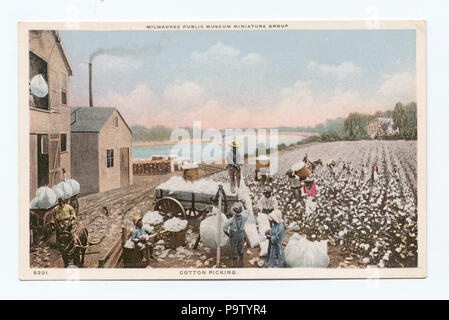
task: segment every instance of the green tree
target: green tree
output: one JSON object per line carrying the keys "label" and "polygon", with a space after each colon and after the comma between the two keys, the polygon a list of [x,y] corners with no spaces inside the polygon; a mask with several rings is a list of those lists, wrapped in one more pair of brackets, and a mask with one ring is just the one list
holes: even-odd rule
{"label": "green tree", "polygon": [[372,116],[358,113],[350,113],[348,117],[346,119],[344,123],[344,128],[351,138],[361,138],[366,136],[366,127]]}
{"label": "green tree", "polygon": [[417,137],[417,106],[415,102],[411,102],[405,107],[406,121],[406,128],[405,137],[408,139],[416,139]]}
{"label": "green tree", "polygon": [[402,104],[399,101],[395,106],[394,110],[393,111],[393,128],[395,129],[399,129],[399,134],[403,137],[406,130],[407,122],[407,118],[405,109]]}

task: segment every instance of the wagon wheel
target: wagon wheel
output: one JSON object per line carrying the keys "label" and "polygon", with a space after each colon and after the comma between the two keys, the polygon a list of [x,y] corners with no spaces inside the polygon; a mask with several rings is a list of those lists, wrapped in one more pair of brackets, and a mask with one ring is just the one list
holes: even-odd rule
{"label": "wagon wheel", "polygon": [[159,211],[168,218],[170,218],[178,216],[182,218],[186,218],[186,213],[184,209],[184,208],[179,201],[173,198],[169,197],[164,197],[156,202],[154,209],[155,210]]}

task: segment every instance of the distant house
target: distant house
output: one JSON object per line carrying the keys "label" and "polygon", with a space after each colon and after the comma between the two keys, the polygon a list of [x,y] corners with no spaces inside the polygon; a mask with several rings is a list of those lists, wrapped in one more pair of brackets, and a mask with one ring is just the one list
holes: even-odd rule
{"label": "distant house", "polygon": [[80,193],[92,193],[101,192],[120,187],[125,185],[132,184],[133,177],[132,166],[130,165],[132,157],[132,131],[116,108],[108,107],[72,107],[70,116],[71,124],[71,157],[72,177],[80,183],[81,188]]}
{"label": "distant house", "polygon": [[[29,79],[30,83],[28,104],[30,120],[29,134],[30,166],[30,199],[34,197],[38,187],[46,185],[52,186],[60,182],[64,177],[64,171],[69,178],[71,174],[70,153],[70,91],[69,78],[72,74],[72,69],[63,47],[60,37],[56,31],[48,30],[34,30],[29,32]],[[30,84],[39,78],[43,90],[33,91]]]}
{"label": "distant house", "polygon": [[398,129],[394,130],[393,127],[393,119],[391,118],[377,117],[368,123],[367,128],[367,134],[372,138],[384,136],[390,136],[396,133],[398,133]]}

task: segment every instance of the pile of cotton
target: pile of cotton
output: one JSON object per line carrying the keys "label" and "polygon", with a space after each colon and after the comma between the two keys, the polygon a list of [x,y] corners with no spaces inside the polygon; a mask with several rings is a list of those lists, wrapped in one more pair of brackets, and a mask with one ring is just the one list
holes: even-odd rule
{"label": "pile of cotton", "polygon": [[[214,208],[213,213],[201,222],[200,227],[200,232],[201,240],[204,245],[209,248],[215,249],[217,247],[217,243],[216,239],[217,235],[217,224],[218,210]],[[223,247],[227,245],[229,241],[229,239],[224,233],[222,228],[220,231],[220,246]],[[221,213],[221,226],[223,227],[227,219],[225,215]]]}
{"label": "pile of cotton", "polygon": [[57,203],[58,196],[55,192],[55,191],[48,187],[44,186],[45,187],[41,187],[37,190],[35,198],[32,199],[30,206],[31,209],[47,209],[51,207]]}
{"label": "pile of cotton", "polygon": [[144,216],[142,219],[143,224],[156,225],[160,224],[163,222],[163,218],[159,213],[158,211],[148,211]]}
{"label": "pile of cotton", "polygon": [[164,228],[162,229],[172,232],[177,232],[181,231],[185,229],[187,225],[187,220],[183,220],[176,217],[173,217],[165,222],[162,227]]}
{"label": "pile of cotton", "polygon": [[308,241],[305,236],[301,236],[296,232],[290,239],[285,250],[285,258],[286,262],[289,267],[304,268],[326,268],[329,263],[329,258],[327,254],[327,241],[314,241],[316,242]]}
{"label": "pile of cotton", "polygon": [[[217,192],[219,187],[219,183],[215,181],[207,179],[203,179],[191,182],[190,181],[186,181],[181,177],[177,176],[173,176],[167,181],[159,185],[156,189],[170,190],[171,192],[181,191],[206,194],[215,195]],[[224,184],[223,187],[226,194],[231,194],[230,186]]]}

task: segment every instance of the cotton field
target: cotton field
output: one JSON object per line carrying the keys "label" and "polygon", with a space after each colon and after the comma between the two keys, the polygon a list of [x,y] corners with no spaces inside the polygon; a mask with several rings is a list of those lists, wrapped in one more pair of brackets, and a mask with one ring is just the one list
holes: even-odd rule
{"label": "cotton field", "polygon": [[[357,260],[361,266],[376,265],[380,267],[416,267],[418,251],[417,242],[418,237],[417,216],[417,176],[416,141],[342,141],[338,142],[314,144],[281,152],[278,159],[278,170],[273,176],[270,185],[282,211],[287,230],[304,235],[309,241],[328,240],[329,245],[340,245],[348,260]],[[312,176],[317,186],[317,195],[315,199],[310,198],[294,199],[291,187],[293,181],[284,174],[296,163],[304,158],[306,152],[311,161],[321,159],[324,165],[317,168]],[[259,183],[254,180],[254,165],[248,164],[244,166],[242,174],[251,194],[251,198],[254,202],[262,195]],[[228,177],[226,171],[213,176],[214,180],[228,182]],[[378,165],[378,175],[375,181],[371,180],[372,165]],[[332,160],[336,163],[333,171],[327,166]]]}

